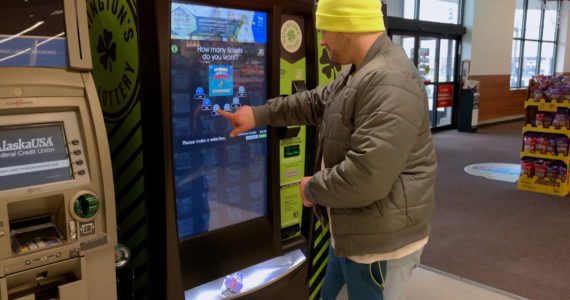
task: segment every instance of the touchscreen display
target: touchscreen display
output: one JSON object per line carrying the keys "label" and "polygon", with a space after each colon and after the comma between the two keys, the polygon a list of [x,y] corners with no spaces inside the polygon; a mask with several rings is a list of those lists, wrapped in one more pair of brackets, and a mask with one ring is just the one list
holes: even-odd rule
{"label": "touchscreen display", "polygon": [[19,126],[17,127],[0,127],[0,191],[10,189],[37,185],[49,183],[69,180],[73,179],[71,167],[64,136],[62,124],[47,124],[45,125]]}
{"label": "touchscreen display", "polygon": [[267,14],[263,12],[248,11],[173,2],[171,9],[171,87],[173,158],[178,231],[181,240],[235,224],[265,216],[267,211],[267,128],[257,129],[232,139],[227,136],[233,128],[228,121],[218,114],[218,110],[233,112],[243,105],[261,105],[267,100]]}

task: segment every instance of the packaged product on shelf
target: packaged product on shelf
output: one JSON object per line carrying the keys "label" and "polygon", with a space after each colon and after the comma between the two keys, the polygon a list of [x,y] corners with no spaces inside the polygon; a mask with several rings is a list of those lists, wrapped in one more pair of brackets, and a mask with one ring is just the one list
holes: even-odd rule
{"label": "packaged product on shelf", "polygon": [[559,76],[555,77],[549,76],[534,76],[533,79],[534,84],[529,87],[530,95],[534,95],[534,101],[537,102],[543,98],[548,101],[555,100],[558,102],[570,101],[570,77],[566,76]]}
{"label": "packaged product on shelf", "polygon": [[536,160],[533,166],[534,172],[534,176],[538,177],[539,180],[543,179],[547,176],[546,175],[547,166],[544,161],[540,160]]}
{"label": "packaged product on shelf", "polygon": [[560,89],[560,98],[563,99],[559,102],[566,101],[570,101],[570,86],[565,86]]}
{"label": "packaged product on shelf", "polygon": [[546,178],[552,183],[556,183],[556,181],[558,178],[559,167],[555,165],[550,165],[552,166],[548,166],[546,170]]}
{"label": "packaged product on shelf", "polygon": [[548,86],[543,87],[543,90],[546,91],[554,86],[555,88],[563,86],[563,82],[561,79],[561,77],[551,77],[550,81]]}
{"label": "packaged product on shelf", "polygon": [[545,154],[547,153],[547,149],[548,139],[546,135],[540,135],[540,136],[536,138],[536,142],[535,149],[536,152],[541,154]]}
{"label": "packaged product on shelf", "polygon": [[526,176],[530,178],[532,178],[534,175],[534,168],[533,161],[528,159],[523,159],[521,162],[521,176]]}
{"label": "packaged product on shelf", "polygon": [[551,100],[556,100],[557,102],[561,102],[569,100],[570,96],[570,90],[568,87],[558,86],[560,87],[551,86],[549,89],[542,93],[547,97],[544,98]]}
{"label": "packaged product on shelf", "polygon": [[544,125],[545,113],[541,112],[538,112],[536,115],[535,122],[535,126],[538,127],[544,127]]}
{"label": "packaged product on shelf", "polygon": [[[569,125],[568,112],[566,109],[559,109],[555,114],[552,124],[555,128],[556,129],[568,129]],[[537,117],[538,119],[538,115],[537,113]]]}
{"label": "packaged product on shelf", "polygon": [[534,92],[534,102],[539,102],[540,100],[540,99],[544,98],[544,94],[543,94],[542,90],[538,89],[535,89]]}
{"label": "packaged product on shelf", "polygon": [[566,181],[567,175],[567,168],[562,166],[561,165],[558,169],[558,179],[563,183],[567,182]]}
{"label": "packaged product on shelf", "polygon": [[564,156],[568,156],[569,148],[569,142],[568,138],[557,138],[556,141],[556,153],[559,154],[563,154]]}
{"label": "packaged product on shelf", "polygon": [[546,152],[549,154],[553,155],[557,155],[557,140],[556,136],[551,135],[549,136],[548,137],[547,144],[547,148]]}
{"label": "packaged product on shelf", "polygon": [[538,85],[538,87],[536,88],[543,90],[547,89],[552,83],[552,79],[554,79],[550,76],[537,76],[537,79],[534,79],[537,81]]}
{"label": "packaged product on shelf", "polygon": [[550,113],[544,113],[543,127],[545,128],[549,128],[552,125],[554,116]]}
{"label": "packaged product on shelf", "polygon": [[526,134],[523,139],[523,151],[527,151],[528,152],[533,153],[535,152],[537,140],[536,135],[532,134]]}

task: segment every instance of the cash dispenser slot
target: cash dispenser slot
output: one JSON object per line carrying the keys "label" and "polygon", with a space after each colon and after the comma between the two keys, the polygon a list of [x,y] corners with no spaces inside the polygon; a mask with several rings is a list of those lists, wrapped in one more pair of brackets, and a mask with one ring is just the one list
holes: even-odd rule
{"label": "cash dispenser slot", "polygon": [[65,202],[63,196],[50,197],[17,202],[8,204],[9,225],[9,229],[13,252],[16,254],[25,254],[50,248],[62,245],[66,239],[62,232],[65,233],[65,211],[64,206]]}
{"label": "cash dispenser slot", "polygon": [[7,293],[0,296],[0,300],[79,300],[88,299],[85,263],[84,258],[75,258],[68,260],[48,265],[13,274],[6,277],[0,280],[0,285],[5,285],[7,289]]}

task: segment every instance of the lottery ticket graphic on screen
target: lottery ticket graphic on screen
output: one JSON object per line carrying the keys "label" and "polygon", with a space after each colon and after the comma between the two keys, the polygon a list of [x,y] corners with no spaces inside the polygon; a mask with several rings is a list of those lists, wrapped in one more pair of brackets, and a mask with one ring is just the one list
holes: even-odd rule
{"label": "lottery ticket graphic on screen", "polygon": [[267,212],[267,128],[253,130],[233,139],[227,137],[233,126],[219,114],[218,110],[234,112],[243,105],[262,105],[267,99],[267,13],[177,3],[172,3],[171,56],[172,133],[178,230],[180,240],[264,216]]}

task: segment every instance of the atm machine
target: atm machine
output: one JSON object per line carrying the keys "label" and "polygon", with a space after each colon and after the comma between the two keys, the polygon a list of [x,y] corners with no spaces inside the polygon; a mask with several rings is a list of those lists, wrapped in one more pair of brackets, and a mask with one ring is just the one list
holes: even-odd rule
{"label": "atm machine", "polygon": [[109,150],[101,109],[91,74],[91,62],[85,0],[3,0],[0,12],[0,300],[38,300],[42,299],[87,300],[116,299],[115,280],[115,260],[116,230],[114,192]]}
{"label": "atm machine", "polygon": [[[233,126],[218,114],[216,110],[234,111],[245,105],[262,105],[267,99],[279,96],[282,14],[297,15],[303,17],[310,41],[313,36],[313,0],[250,0],[169,1],[155,0],[138,2],[141,49],[142,120],[145,158],[145,170],[148,216],[151,289],[156,299],[304,299],[308,297],[307,278],[308,274],[307,251],[309,238],[301,234],[299,210],[292,208],[283,209],[280,194],[280,139],[296,137],[276,128],[256,128],[231,140],[228,135]],[[287,143],[288,163],[295,163],[301,147]],[[282,222],[282,211],[298,212],[295,217]],[[291,47],[298,48],[301,44],[293,40]]]}

